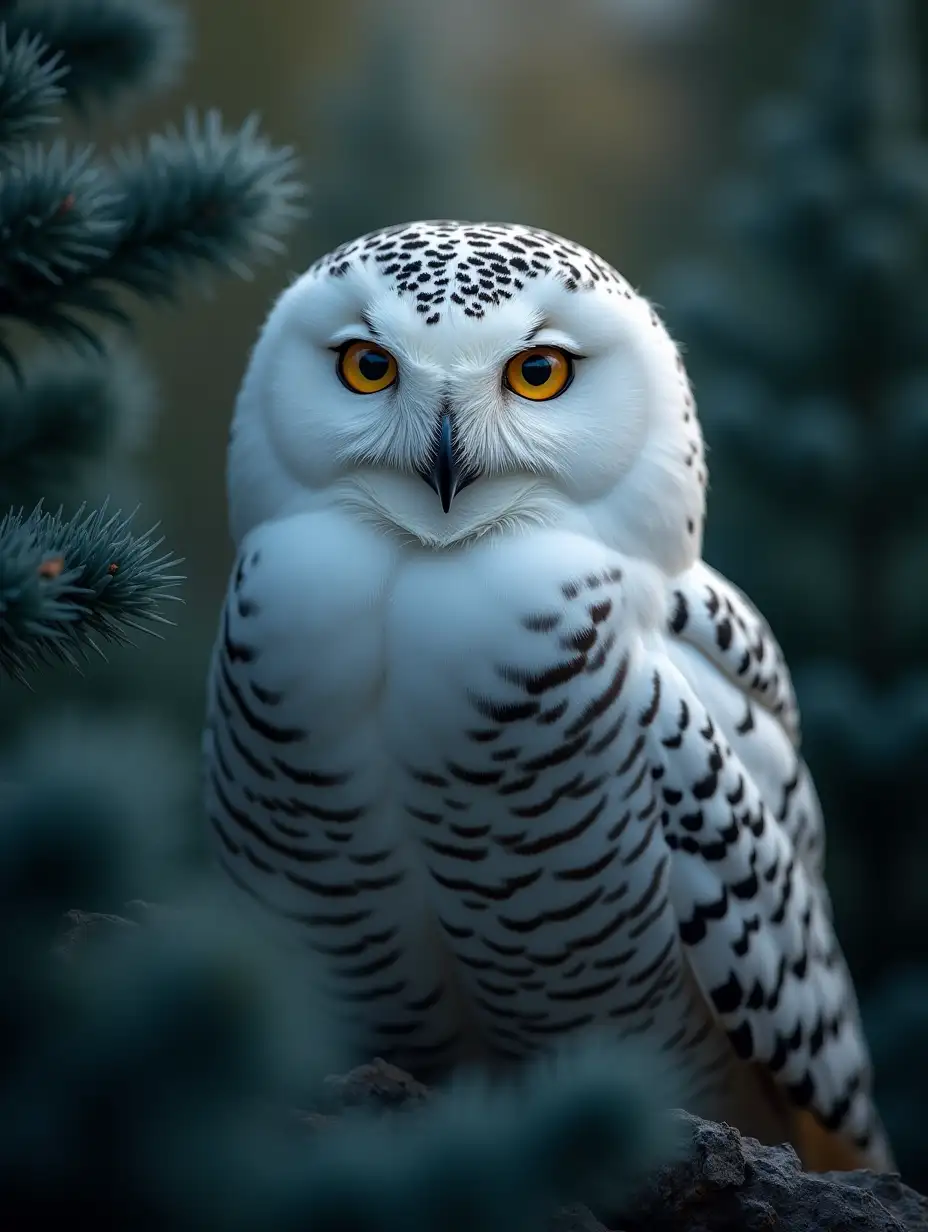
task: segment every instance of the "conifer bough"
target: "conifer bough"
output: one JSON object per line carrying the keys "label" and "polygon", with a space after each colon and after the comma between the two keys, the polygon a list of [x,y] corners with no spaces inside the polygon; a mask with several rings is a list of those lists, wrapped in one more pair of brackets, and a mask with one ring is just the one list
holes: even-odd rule
{"label": "conifer bough", "polygon": [[169,553],[158,553],[164,539],[153,537],[155,528],[139,536],[129,533],[130,518],[109,514],[105,507],[85,515],[83,507],[69,519],[37,509],[27,516],[11,512],[0,521],[0,670],[22,679],[25,669],[57,657],[76,666],[86,647],[99,651],[93,635],[110,642],[128,642],[130,629],[154,633],[153,625],[171,623],[156,609],[164,601],[179,598],[172,591],[181,578],[173,571],[181,561]]}
{"label": "conifer bough", "polygon": [[[130,533],[128,517],[82,508],[71,518],[42,511],[43,491],[28,490],[42,471],[42,458],[56,457],[66,473],[70,434],[59,430],[69,400],[47,378],[60,360],[43,352],[23,363],[14,348],[13,327],[20,322],[51,338],[106,354],[93,319],[129,324],[123,292],[168,300],[176,295],[184,278],[215,267],[248,277],[250,264],[281,250],[281,238],[301,212],[293,151],[266,142],[253,115],[236,130],[225,130],[218,112],[187,113],[184,124],[98,159],[91,145],[71,145],[60,138],[45,147],[27,139],[58,119],[54,108],[63,101],[83,111],[93,99],[110,101],[119,90],[161,86],[172,79],[187,53],[187,22],[182,10],[162,0],[72,0],[68,4],[24,0],[0,5],[0,357],[19,385],[0,392],[0,440],[14,445],[0,452],[0,493],[26,495],[21,511],[0,512],[0,674],[17,676],[51,657],[74,663],[99,640],[126,641],[129,631],[167,622],[158,609],[179,580],[176,556],[159,552],[162,539]],[[84,407],[89,382],[74,379],[75,419],[111,417],[116,401],[125,412],[133,395],[116,370],[93,373],[94,404]],[[23,416],[40,406],[45,424],[24,425]],[[104,448],[101,434],[73,456]],[[45,429],[57,419],[59,427],[51,441]],[[110,382],[112,398],[105,398],[100,379]]]}

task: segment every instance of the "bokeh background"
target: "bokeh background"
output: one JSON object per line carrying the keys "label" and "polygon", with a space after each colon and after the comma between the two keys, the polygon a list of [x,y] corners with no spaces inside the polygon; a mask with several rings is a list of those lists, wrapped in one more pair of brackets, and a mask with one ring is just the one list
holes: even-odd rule
{"label": "bokeh background", "polygon": [[0,739],[52,748],[74,730],[106,732],[113,775],[152,793],[152,825],[163,808],[189,817],[191,859],[200,852],[197,755],[208,654],[231,556],[224,504],[225,442],[235,392],[261,321],[280,288],[319,254],[366,229],[419,217],[515,219],[557,231],[595,248],[658,305],[685,349],[710,450],[709,558],[763,606],[792,664],[804,715],[807,753],[827,812],[828,872],[839,929],[860,993],[875,1055],[880,1103],[909,1180],[928,1190],[928,683],[928,183],[924,99],[928,73],[928,4],[887,2],[885,28],[866,31],[854,0],[575,0],[569,7],[551,0],[301,0],[189,0],[192,42],[186,72],[175,86],[130,109],[94,117],[94,139],[104,146],[181,119],[185,106],[218,107],[232,126],[257,109],[269,139],[295,147],[309,188],[309,216],[294,229],[287,254],[246,282],[224,279],[209,296],[188,295],[172,310],[140,307],[132,340],[151,379],[134,421],[85,477],[80,494],[94,505],[106,494],[147,522],[161,519],[169,547],[185,556],[184,606],[163,641],[113,651],[79,676],[57,668],[32,677],[34,695],[4,687]]}

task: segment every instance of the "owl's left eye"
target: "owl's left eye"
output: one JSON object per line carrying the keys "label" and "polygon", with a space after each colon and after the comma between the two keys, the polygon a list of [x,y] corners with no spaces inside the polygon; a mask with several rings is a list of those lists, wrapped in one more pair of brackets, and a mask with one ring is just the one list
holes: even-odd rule
{"label": "owl's left eye", "polygon": [[504,374],[504,383],[506,387],[523,398],[536,401],[548,400],[562,393],[570,383],[573,373],[572,356],[558,348],[540,346],[524,349],[507,362]]}
{"label": "owl's left eye", "polygon": [[356,341],[343,345],[338,351],[337,371],[340,379],[344,385],[355,393],[368,394],[379,392],[391,386],[397,379],[398,369],[396,359],[384,348],[372,343]]}

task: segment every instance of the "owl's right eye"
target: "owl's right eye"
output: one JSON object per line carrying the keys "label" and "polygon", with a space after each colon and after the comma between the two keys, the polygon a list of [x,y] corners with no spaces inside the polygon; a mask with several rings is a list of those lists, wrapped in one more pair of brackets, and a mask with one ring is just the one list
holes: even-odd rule
{"label": "owl's right eye", "polygon": [[338,351],[337,370],[339,378],[348,389],[359,394],[372,394],[389,388],[397,380],[398,368],[395,358],[384,348],[374,343],[355,341],[346,343]]}

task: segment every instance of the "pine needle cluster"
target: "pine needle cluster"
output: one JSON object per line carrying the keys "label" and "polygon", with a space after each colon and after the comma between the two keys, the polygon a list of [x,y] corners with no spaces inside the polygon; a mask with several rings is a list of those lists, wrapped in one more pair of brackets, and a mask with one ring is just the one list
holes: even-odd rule
{"label": "pine needle cluster", "polygon": [[[42,142],[67,106],[85,119],[94,104],[168,84],[176,78],[189,49],[184,11],[161,0],[22,0],[0,5],[0,370],[0,577],[0,673],[23,678],[30,668],[54,656],[75,664],[87,650],[165,621],[160,609],[175,593],[178,561],[152,532],[135,536],[126,517],[101,510],[65,518],[50,502],[62,497],[64,471],[99,448],[138,393],[118,364],[110,362],[100,326],[129,326],[132,297],[170,302],[191,279],[218,270],[246,276],[254,263],[282,251],[282,238],[299,215],[302,191],[292,151],[269,144],[252,116],[238,130],[227,130],[217,112],[187,113],[183,124],[100,156],[90,143]],[[44,345],[28,347],[29,333]]]}

